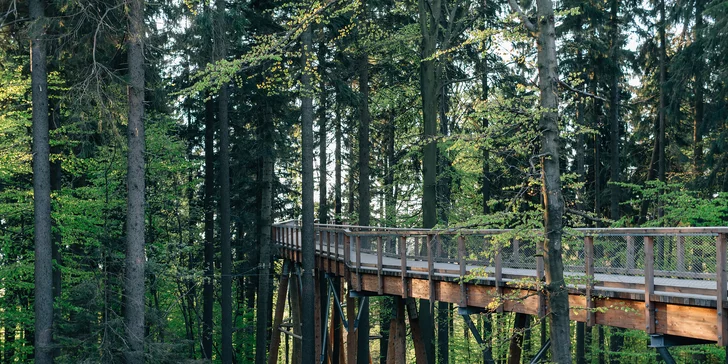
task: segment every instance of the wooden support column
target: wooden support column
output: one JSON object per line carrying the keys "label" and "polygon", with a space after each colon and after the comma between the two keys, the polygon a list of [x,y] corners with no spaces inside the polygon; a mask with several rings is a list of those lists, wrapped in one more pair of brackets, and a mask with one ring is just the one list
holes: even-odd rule
{"label": "wooden support column", "polygon": [[356,310],[357,305],[355,298],[351,297],[351,285],[350,287],[350,291],[347,295],[346,302],[346,311],[348,323],[347,342],[347,364],[355,364],[357,359],[357,336],[358,332],[354,327],[357,315]]}
{"label": "wooden support column", "polygon": [[720,233],[717,237],[716,241],[717,261],[717,265],[716,269],[717,273],[717,326],[718,344],[721,346],[728,346],[728,310],[726,310],[727,296],[727,291],[726,254],[727,243],[726,238],[726,234]]}
{"label": "wooden support column", "polygon": [[406,363],[406,338],[405,311],[403,299],[398,297],[394,297],[395,314],[390,321],[389,338],[387,356],[386,360],[387,364],[393,364]]}
{"label": "wooden support column", "polygon": [[508,359],[507,364],[520,364],[522,353],[524,331],[528,323],[528,315],[520,313],[516,313],[514,320],[513,335],[510,340],[509,349]]}
{"label": "wooden support column", "polygon": [[315,329],[314,336],[314,343],[315,347],[314,349],[316,362],[320,358],[322,346],[322,326],[326,326],[322,322],[322,309],[321,305],[322,301],[321,296],[321,289],[320,278],[321,272],[319,269],[315,269],[314,282],[314,325]]}
{"label": "wooden support column", "polygon": [[271,341],[269,351],[268,364],[277,364],[278,353],[280,344],[280,333],[277,329],[281,326],[287,296],[289,276],[290,261],[286,260],[283,264],[282,271],[279,283],[278,291],[271,336]]}
{"label": "wooden support column", "polygon": [[651,300],[654,293],[654,238],[651,236],[645,236],[644,239],[645,263],[644,262],[645,272],[645,307],[646,331],[648,334],[652,334],[656,333],[655,315],[655,311]]}
{"label": "wooden support column", "polygon": [[415,301],[411,297],[405,300],[407,313],[410,324],[411,333],[414,347],[415,350],[416,364],[427,364],[427,355],[425,347],[425,343],[422,336],[418,313]]}
{"label": "wooden support column", "polygon": [[596,321],[595,304],[593,298],[593,292],[595,279],[594,278],[594,254],[593,237],[587,235],[584,240],[585,262],[585,272],[587,279],[585,286],[585,296],[587,313],[586,314],[586,326],[591,327],[595,325]]}

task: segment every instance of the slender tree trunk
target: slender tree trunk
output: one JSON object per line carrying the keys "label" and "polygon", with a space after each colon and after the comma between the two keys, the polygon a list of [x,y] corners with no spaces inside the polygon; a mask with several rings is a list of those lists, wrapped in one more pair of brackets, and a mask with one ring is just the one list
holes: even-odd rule
{"label": "slender tree trunk", "polygon": [[[490,214],[490,209],[488,202],[491,197],[491,178],[489,164],[489,149],[484,145],[482,149],[483,163],[483,170],[481,190],[483,200],[482,213],[485,214]],[[481,100],[483,103],[487,103],[489,94],[489,87],[488,80],[489,68],[487,56],[483,56],[481,63],[482,70],[481,79]],[[489,126],[489,121],[487,117],[483,117],[482,120],[483,133],[487,133]]]}
{"label": "slender tree trunk", "polygon": [[[261,189],[260,233],[261,239],[259,261],[258,291],[257,304],[256,339],[256,363],[266,363],[266,355],[268,331],[270,324],[269,316],[266,314],[271,307],[270,294],[271,283],[270,279],[271,269],[271,246],[272,204],[273,193],[272,188],[273,175],[274,151],[272,110],[270,105],[266,99],[265,112],[259,132],[263,149],[262,159],[261,180],[262,184]],[[275,331],[272,335],[279,335]]]}
{"label": "slender tree trunk", "polygon": [[621,218],[620,209],[620,188],[617,184],[620,180],[621,169],[620,164],[620,122],[619,117],[620,113],[619,109],[620,98],[619,79],[621,74],[620,69],[620,53],[621,46],[618,14],[619,0],[611,0],[611,16],[612,38],[611,61],[613,65],[610,94],[610,121],[611,173],[610,189],[611,199],[611,218],[616,221]]}
{"label": "slender tree trunk", "polygon": [[328,215],[329,209],[327,199],[327,154],[326,149],[328,145],[327,140],[326,118],[327,114],[327,96],[325,79],[326,75],[325,67],[326,53],[325,29],[321,27],[321,41],[319,45],[318,56],[318,68],[320,80],[319,109],[319,160],[319,210],[318,215],[319,223],[324,224],[328,223]]}
{"label": "slender tree trunk", "polygon": [[697,52],[693,59],[695,63],[694,71],[695,83],[695,101],[694,110],[695,112],[693,126],[693,168],[696,179],[701,174],[703,154],[702,136],[701,127],[703,122],[704,112],[704,79],[703,75],[704,69],[704,63],[703,59],[704,55],[702,41],[703,23],[703,13],[705,5],[704,0],[696,0],[695,5],[694,43],[697,47]]}
{"label": "slender tree trunk", "polygon": [[130,364],[144,363],[145,274],[145,170],[144,87],[145,83],[144,60],[144,0],[128,0],[129,31],[127,44],[129,72],[129,88],[128,93],[129,103],[128,126],[128,157],[127,180],[128,197],[126,227],[125,298],[125,321],[127,346],[124,351],[126,362]]}
{"label": "slender tree trunk", "polygon": [[342,212],[342,192],[341,188],[342,178],[342,132],[340,102],[337,94],[336,107],[335,151],[335,182],[334,186],[335,190],[335,224],[342,224],[341,216]]}
{"label": "slender tree trunk", "polygon": [[[666,181],[666,167],[665,152],[666,146],[665,141],[666,105],[666,69],[667,65],[666,46],[666,28],[665,1],[661,0],[659,6],[660,20],[658,25],[660,46],[659,53],[659,87],[660,91],[659,95],[659,137],[658,180],[664,184]],[[658,204],[658,218],[664,215],[661,198]]]}
{"label": "slender tree trunk", "polygon": [[559,344],[551,346],[552,360],[558,363],[571,363],[570,327],[568,293],[563,273],[564,268],[562,258],[562,242],[564,201],[561,189],[560,172],[558,114],[558,83],[555,24],[552,0],[538,0],[539,38],[538,67],[540,96],[542,111],[539,124],[542,131],[541,139],[542,193],[544,204],[544,226],[545,230],[544,253],[545,273],[548,302],[550,309],[550,342]]}
{"label": "slender tree trunk", "polygon": [[[359,212],[359,217],[358,224],[362,226],[370,226],[370,205],[371,201],[370,190],[370,170],[369,166],[370,152],[369,132],[370,124],[369,101],[369,75],[368,54],[364,49],[359,56],[359,85],[360,89],[359,96],[359,129],[358,133],[359,151]],[[366,300],[359,315],[360,318],[357,339],[358,339],[357,360],[360,363],[368,362],[370,357],[369,344],[369,301],[364,298],[360,298],[360,300]],[[366,15],[366,10],[362,3],[362,12]],[[368,245],[368,240],[361,243],[365,246]]]}
{"label": "slender tree trunk", "polygon": [[213,318],[214,292],[214,213],[213,206],[214,184],[214,110],[212,100],[207,100],[205,104],[205,162],[204,195],[203,207],[204,211],[204,270],[203,299],[202,336],[202,349],[203,359],[212,360],[212,340]]}
{"label": "slender tree trunk", "polygon": [[34,274],[35,290],[34,294],[35,324],[35,362],[43,364],[53,362],[52,344],[53,338],[53,266],[52,262],[53,246],[51,234],[50,161],[47,72],[46,66],[45,19],[44,9],[46,4],[41,0],[30,0],[29,5],[30,15],[33,21],[31,28],[31,76],[32,98],[33,160],[34,242],[35,259]]}
{"label": "slender tree trunk", "polygon": [[313,195],[314,191],[313,172],[313,115],[311,78],[308,60],[312,52],[311,30],[310,26],[302,33],[301,38],[303,47],[301,61],[302,72],[301,81],[301,110],[302,132],[302,200],[303,217],[302,226],[302,288],[302,359],[304,363],[313,363],[315,359],[315,326],[314,319],[315,315],[314,272],[315,255],[314,236],[314,208]]}
{"label": "slender tree trunk", "polygon": [[[440,20],[441,0],[418,0],[419,23],[422,36],[420,48],[420,55],[422,60],[420,64],[420,85],[424,130],[423,139],[426,143],[423,152],[423,199],[422,203],[424,228],[433,228],[437,223],[437,143],[435,139],[437,135],[437,85],[435,60],[431,58],[435,53]],[[435,362],[435,351],[433,347],[434,334],[433,307],[429,300],[421,299],[419,317],[422,339],[425,343],[426,362],[431,364]]]}
{"label": "slender tree trunk", "polygon": [[[232,307],[232,261],[230,211],[230,173],[229,162],[230,158],[229,147],[229,89],[227,83],[220,86],[218,97],[218,118],[220,130],[219,180],[220,190],[220,230],[221,252],[221,315],[222,355],[221,360],[223,364],[231,364],[233,360],[233,352],[232,329],[233,324]],[[216,0],[216,22],[217,28],[216,35],[217,57],[219,61],[227,58],[227,45],[225,13],[225,0]],[[268,311],[261,311],[259,306],[259,316],[265,316]]]}

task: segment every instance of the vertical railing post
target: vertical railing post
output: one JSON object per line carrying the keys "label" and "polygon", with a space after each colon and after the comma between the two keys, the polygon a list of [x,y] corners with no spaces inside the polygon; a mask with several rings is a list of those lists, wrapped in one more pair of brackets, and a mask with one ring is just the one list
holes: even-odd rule
{"label": "vertical railing post", "polygon": [[319,241],[319,246],[318,253],[320,265],[318,266],[323,269],[324,263],[324,251],[323,247],[324,235],[324,231],[322,231],[319,226],[318,228],[315,228],[317,232],[317,234]]}
{"label": "vertical railing post", "polygon": [[334,248],[335,266],[336,275],[339,276],[341,272],[339,266],[340,266],[339,261],[339,248],[340,234],[337,230],[333,232],[334,235],[333,240],[334,244]]}
{"label": "vertical railing post", "polygon": [[350,241],[351,239],[348,233],[344,233],[343,237],[344,247],[344,262],[345,278],[350,289],[352,288],[351,277],[351,272],[350,268],[351,262],[351,245]]}
{"label": "vertical railing post", "polygon": [[383,277],[382,273],[383,267],[383,240],[382,236],[377,236],[377,264],[378,286],[378,294],[381,295],[383,294]]}
{"label": "vertical railing post", "polygon": [[681,272],[685,271],[685,266],[684,262],[685,254],[685,249],[684,245],[685,241],[685,237],[679,234],[676,238],[676,244],[677,266],[677,271]]}
{"label": "vertical railing post", "polygon": [[420,256],[420,238],[418,237],[414,237],[414,251],[413,256],[416,256],[414,257]]}
{"label": "vertical railing post", "polygon": [[409,294],[407,284],[407,267],[406,244],[406,235],[399,236],[400,254],[401,271],[402,287],[402,298],[405,299],[409,297]]}
{"label": "vertical railing post", "polygon": [[517,239],[513,239],[512,244],[513,249],[513,253],[511,258],[513,262],[514,263],[515,263],[514,267],[519,268],[523,268],[519,265],[520,261],[520,241]]}
{"label": "vertical railing post", "polygon": [[645,236],[644,240],[645,262],[644,266],[645,272],[645,308],[646,330],[648,334],[652,334],[656,333],[655,316],[655,311],[653,306],[652,297],[654,293],[654,238],[651,236]]}
{"label": "vertical railing post", "polygon": [[362,290],[362,286],[361,263],[361,236],[357,235],[355,239],[356,249],[356,270],[358,286],[358,290],[360,291]]}
{"label": "vertical railing post", "polygon": [[728,346],[728,310],[726,310],[727,292],[726,256],[727,241],[725,233],[719,233],[716,240],[717,264],[716,270],[717,274],[716,280],[717,294],[717,324],[718,344],[721,346]]}
{"label": "vertical railing post", "polygon": [[594,255],[593,236],[586,236],[584,239],[585,263],[585,273],[587,280],[585,283],[585,294],[587,314],[586,319],[586,323],[587,327],[592,327],[596,323],[595,306],[593,299],[594,277]]}
{"label": "vertical railing post", "polygon": [[630,235],[629,234],[626,238],[627,249],[626,254],[626,267],[628,270],[636,268],[635,267],[635,256],[634,237]]}
{"label": "vertical railing post", "polygon": [[[502,260],[502,243],[497,243],[495,255],[495,277],[496,291],[498,295],[498,300],[501,301],[503,300],[503,295],[502,272],[503,267]],[[500,302],[496,310],[498,312],[503,312],[503,302]]]}
{"label": "vertical railing post", "polygon": [[537,254],[536,257],[536,275],[538,283],[538,314],[539,319],[543,319],[546,314],[546,298],[544,293],[545,289],[544,268],[544,263],[543,256],[544,252],[542,246],[542,245],[536,247]]}
{"label": "vertical railing post", "polygon": [[466,272],[465,247],[465,240],[462,234],[458,236],[458,256],[460,279],[460,299],[459,303],[460,307],[468,307],[467,299],[467,295],[465,278]]}
{"label": "vertical railing post", "polygon": [[434,271],[434,260],[433,253],[434,255],[433,249],[434,239],[431,234],[427,234],[426,239],[427,250],[428,268],[428,274],[429,296],[430,301],[435,300]]}

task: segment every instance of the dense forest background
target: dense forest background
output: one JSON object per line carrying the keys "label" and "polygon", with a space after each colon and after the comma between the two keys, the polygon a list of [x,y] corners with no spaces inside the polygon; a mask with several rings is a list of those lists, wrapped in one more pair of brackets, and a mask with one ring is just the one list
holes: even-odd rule
{"label": "dense forest background", "polygon": [[[524,2],[454,0],[384,1],[217,1],[0,0],[0,362],[131,362],[173,363],[203,361],[266,363],[275,288],[282,268],[271,242],[271,222],[299,218],[315,207],[318,222],[400,227],[544,228],[541,192],[543,114],[558,116],[558,165],[563,194],[565,226],[721,226],[728,218],[728,0],[575,0]],[[573,345],[576,362],[656,362],[645,333],[571,324],[572,336],[587,335],[586,349]],[[450,304],[439,304],[435,320],[438,363],[482,363],[478,346]],[[501,312],[478,318],[498,361],[505,361],[515,326],[523,328],[524,361],[540,349],[546,327]],[[553,5],[558,79],[556,107],[543,108],[539,86],[541,12]],[[385,362],[389,298],[373,298],[370,307],[372,341],[372,362]],[[678,362],[724,362],[725,351],[715,345],[673,349]],[[301,347],[286,337],[279,361],[299,362]]]}

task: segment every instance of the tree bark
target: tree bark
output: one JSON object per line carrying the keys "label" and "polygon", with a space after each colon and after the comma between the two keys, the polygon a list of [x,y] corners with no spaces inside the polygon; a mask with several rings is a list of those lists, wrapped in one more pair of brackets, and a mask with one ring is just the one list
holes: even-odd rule
{"label": "tree bark", "polygon": [[301,110],[302,132],[302,208],[303,212],[302,221],[302,302],[302,359],[304,363],[313,363],[315,359],[315,324],[314,319],[315,315],[314,272],[315,255],[314,228],[314,206],[313,195],[314,191],[313,172],[313,123],[312,88],[310,70],[308,61],[312,51],[311,29],[310,25],[301,35],[302,47],[301,65],[302,69],[301,84]]}
{"label": "tree bark", "polygon": [[53,339],[53,246],[51,233],[50,160],[47,68],[45,34],[46,25],[45,4],[42,0],[30,0],[29,5],[30,16],[33,22],[31,26],[31,76],[32,98],[33,162],[34,241],[35,260],[34,269],[35,355],[35,363],[53,363],[52,343]]}
{"label": "tree bark", "polygon": [[128,97],[129,101],[128,122],[128,156],[127,179],[128,198],[126,224],[126,271],[124,284],[125,306],[126,347],[124,351],[126,362],[130,364],[144,363],[145,281],[145,170],[144,87],[145,83],[144,60],[144,0],[128,0],[128,15],[129,25],[127,45],[129,74],[129,82]]}

